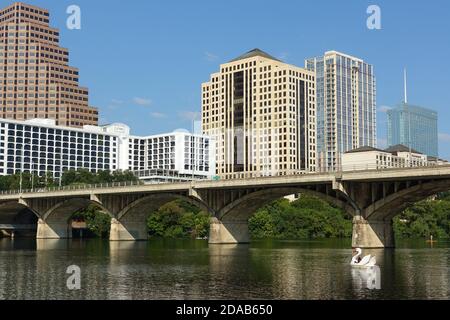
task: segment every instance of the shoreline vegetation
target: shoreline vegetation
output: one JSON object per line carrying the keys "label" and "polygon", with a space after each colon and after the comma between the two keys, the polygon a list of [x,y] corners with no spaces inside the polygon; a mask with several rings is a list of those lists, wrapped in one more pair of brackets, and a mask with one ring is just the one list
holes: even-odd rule
{"label": "shoreline vegetation", "polygon": [[[275,201],[260,209],[250,217],[249,222],[250,237],[255,240],[265,239],[284,240],[294,240],[336,238],[352,238],[352,218],[342,210],[320,199],[307,195],[302,195],[296,200],[291,202],[283,198]],[[393,219],[393,225],[396,238],[403,239],[429,239],[431,235],[435,239],[450,239],[450,191],[415,204]],[[147,222],[150,237],[182,239],[206,239],[209,233],[209,215],[198,208],[182,200],[177,200],[164,205],[157,211],[149,214]],[[94,174],[86,170],[64,172],[61,181],[61,186],[132,181],[138,180],[131,172],[101,172]],[[109,233],[111,217],[92,204],[90,207],[73,215],[72,220],[86,222],[89,236],[107,238]],[[44,177],[39,177],[24,173],[22,177],[22,187],[26,189],[50,187],[58,185],[50,176]],[[20,176],[17,174],[9,176],[0,176],[0,190],[11,190],[18,189],[20,184]]]}

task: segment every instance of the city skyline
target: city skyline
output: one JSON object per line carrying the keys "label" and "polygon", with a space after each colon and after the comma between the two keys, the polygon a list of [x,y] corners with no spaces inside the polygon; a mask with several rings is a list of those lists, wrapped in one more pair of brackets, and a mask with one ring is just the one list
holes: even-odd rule
{"label": "city skyline", "polygon": [[[416,1],[256,0],[196,1],[168,0],[0,0],[0,301],[143,301],[147,311],[178,318],[221,318],[245,316],[278,319],[285,314],[297,314],[305,301],[450,300],[450,111],[450,41],[450,0]],[[361,310],[346,309],[347,316],[367,309],[363,304]]]}
{"label": "city skyline", "polygon": [[[410,99],[412,103],[425,105],[442,112],[450,99],[449,93],[444,89],[448,79],[445,71],[450,66],[440,63],[438,68],[444,72],[436,74],[431,71],[442,55],[442,62],[450,50],[448,44],[427,39],[432,32],[437,37],[448,28],[448,22],[440,18],[440,13],[418,4],[403,2],[393,4],[381,0],[378,4],[382,11],[382,30],[370,30],[366,29],[366,8],[371,3],[363,1],[346,7],[346,13],[337,4],[327,3],[331,12],[343,13],[340,17],[328,16],[328,21],[313,11],[313,4],[304,4],[303,8],[312,12],[311,16],[297,20],[297,24],[288,19],[299,5],[287,1],[284,9],[269,10],[257,8],[258,19],[242,20],[242,13],[233,12],[235,24],[227,30],[223,13],[219,14],[212,22],[205,12],[222,9],[223,4],[202,3],[188,4],[196,8],[185,14],[185,4],[172,2],[168,4],[137,2],[135,6],[125,7],[118,1],[110,1],[107,6],[82,0],[77,2],[82,11],[82,30],[69,30],[64,26],[68,15],[65,10],[71,4],[67,1],[54,2],[29,0],[27,3],[49,9],[54,27],[61,29],[62,45],[71,49],[71,63],[80,69],[81,83],[90,88],[91,104],[99,107],[101,124],[120,121],[131,125],[135,134],[152,134],[182,127],[189,128],[194,113],[200,113],[200,84],[208,80],[208,75],[216,70],[217,66],[257,46],[292,65],[303,66],[304,60],[327,50],[337,50],[362,58],[375,66],[378,82],[378,146],[386,144],[387,133],[385,112],[401,100],[402,92],[402,70],[405,65],[410,73]],[[443,114],[440,120],[440,156],[448,158],[450,154],[450,135],[445,125],[447,116]],[[204,29],[193,18],[205,15],[212,31]],[[115,65],[111,69],[112,61],[129,56],[131,47],[134,59],[125,59],[123,65]],[[431,51],[434,56],[425,65],[419,60]],[[270,13],[277,23],[269,25],[264,22]],[[120,38],[124,45],[117,46],[111,34]],[[254,7],[250,3],[243,5],[242,12]],[[176,23],[166,24],[163,20],[169,16]],[[249,28],[251,22],[257,25],[259,32]],[[209,36],[213,31],[219,35],[220,40]],[[150,40],[145,43],[137,40],[139,36]],[[409,23],[400,22],[407,14]],[[176,88],[175,94],[168,94],[170,88]],[[174,70],[179,70],[179,74],[173,78]],[[88,50],[95,43],[96,51]],[[296,35],[300,41],[290,41]],[[408,13],[403,12],[404,6],[408,6]],[[6,6],[13,2],[3,2],[2,6]],[[427,79],[434,79],[432,87]],[[442,7],[448,7],[447,2],[442,2]],[[119,15],[124,19],[117,23]],[[427,23],[413,23],[422,20]],[[131,19],[132,14],[138,14]]]}

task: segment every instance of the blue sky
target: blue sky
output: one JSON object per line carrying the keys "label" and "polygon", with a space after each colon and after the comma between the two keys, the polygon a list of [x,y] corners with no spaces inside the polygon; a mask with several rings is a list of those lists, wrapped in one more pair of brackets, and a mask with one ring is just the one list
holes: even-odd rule
{"label": "blue sky", "polygon": [[[191,113],[200,111],[200,84],[210,79],[208,75],[218,70],[220,64],[257,47],[291,64],[303,66],[305,58],[319,55],[328,50],[336,50],[359,57],[374,65],[378,84],[378,136],[382,147],[386,139],[386,108],[401,102],[403,95],[403,68],[407,66],[409,75],[409,102],[434,109],[439,112],[440,151],[442,157],[450,158],[450,77],[450,2],[446,0],[414,1],[348,0],[282,1],[192,0],[188,1],[118,0],[29,0],[25,2],[50,9],[51,25],[61,29],[61,45],[70,49],[70,64],[80,69],[80,84],[90,88],[90,104],[100,108],[101,123],[118,122],[129,123],[134,134],[150,134],[171,131],[178,128],[190,128]],[[79,5],[82,13],[82,30],[67,30],[66,25],[66,8],[73,4]],[[382,30],[370,30],[366,28],[367,7],[372,4],[379,5],[382,15]],[[1,0],[2,7],[12,2]]]}

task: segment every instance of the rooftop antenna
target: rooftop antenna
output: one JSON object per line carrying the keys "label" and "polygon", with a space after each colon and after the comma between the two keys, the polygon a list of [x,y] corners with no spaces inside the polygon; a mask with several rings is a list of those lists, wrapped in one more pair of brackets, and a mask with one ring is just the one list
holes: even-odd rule
{"label": "rooftop antenna", "polygon": [[404,72],[404,104],[408,111],[408,130],[409,154],[409,166],[411,167],[413,166],[412,159],[412,148],[411,129],[411,111],[408,105],[407,86],[407,71],[405,67]]}
{"label": "rooftop antenna", "polygon": [[407,71],[405,67],[404,72],[404,103],[406,104],[408,103],[407,88]]}

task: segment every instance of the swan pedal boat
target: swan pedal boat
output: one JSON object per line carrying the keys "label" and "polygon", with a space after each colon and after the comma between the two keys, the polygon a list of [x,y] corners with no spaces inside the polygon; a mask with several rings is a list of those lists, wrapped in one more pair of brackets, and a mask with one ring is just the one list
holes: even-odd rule
{"label": "swan pedal boat", "polygon": [[374,256],[368,255],[361,259],[361,261],[356,260],[361,256],[362,252],[363,251],[359,248],[356,249],[357,254],[352,259],[350,265],[355,268],[370,268],[375,266],[376,264],[376,257]]}

